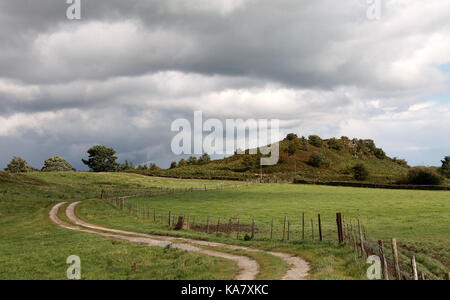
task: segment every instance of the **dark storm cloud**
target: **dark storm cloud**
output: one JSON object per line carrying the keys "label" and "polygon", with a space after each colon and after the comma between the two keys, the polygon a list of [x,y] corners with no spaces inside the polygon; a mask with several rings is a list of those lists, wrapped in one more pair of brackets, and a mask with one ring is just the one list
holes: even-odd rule
{"label": "dark storm cloud", "polygon": [[[394,0],[385,3],[382,18],[376,22],[366,18],[367,1],[301,0],[151,0],[82,0],[82,21],[66,20],[67,5],[64,0],[0,0],[0,162],[3,166],[12,154],[23,155],[37,166],[52,153],[68,156],[79,169],[80,159],[88,146],[99,143],[115,146],[122,158],[142,162],[152,160],[166,164],[170,161],[170,124],[176,117],[192,118],[192,110],[202,110],[208,118],[281,118],[284,130],[302,130],[301,134],[316,132],[329,136],[337,134],[379,137],[373,129],[408,128],[420,121],[439,135],[446,129],[448,109],[445,103],[432,109],[441,111],[440,117],[423,108],[413,106],[449,89],[449,74],[438,70],[439,65],[448,63],[450,5],[447,1],[432,0],[427,2]],[[396,150],[395,136],[380,141]],[[449,143],[442,141],[439,149],[447,147]]]}

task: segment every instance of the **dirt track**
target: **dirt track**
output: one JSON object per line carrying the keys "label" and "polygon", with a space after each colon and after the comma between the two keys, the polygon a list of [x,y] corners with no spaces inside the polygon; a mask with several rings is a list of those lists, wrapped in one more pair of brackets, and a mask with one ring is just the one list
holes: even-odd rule
{"label": "dirt track", "polygon": [[[64,228],[121,240],[153,246],[165,247],[170,245],[171,247],[199,253],[211,256],[218,257],[234,261],[237,265],[239,269],[239,274],[233,279],[238,280],[254,280],[259,272],[259,264],[254,260],[245,256],[239,256],[217,251],[196,247],[192,245],[233,249],[237,249],[249,252],[263,252],[265,251],[250,248],[217,243],[165,236],[159,236],[119,230],[111,229],[96,225],[90,224],[79,219],[75,214],[75,207],[81,202],[76,202],[69,205],[66,210],[66,214],[69,220],[76,225],[67,224],[59,219],[57,215],[59,208],[66,203],[60,203],[54,206],[50,212],[50,219],[56,224]],[[289,263],[290,268],[282,279],[285,280],[302,280],[306,279],[309,269],[309,264],[300,258],[290,254],[274,252],[264,252],[278,257]]]}

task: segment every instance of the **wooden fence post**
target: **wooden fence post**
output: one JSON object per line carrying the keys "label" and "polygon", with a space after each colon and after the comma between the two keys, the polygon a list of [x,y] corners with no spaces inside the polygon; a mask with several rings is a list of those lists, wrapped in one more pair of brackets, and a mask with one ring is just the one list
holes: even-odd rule
{"label": "wooden fence post", "polygon": [[187,226],[186,224],[187,230],[190,230],[190,216],[188,216],[187,219]]}
{"label": "wooden fence post", "polygon": [[252,225],[252,234],[251,238],[253,239],[255,236],[255,221],[253,218]]}
{"label": "wooden fence post", "polygon": [[216,233],[219,232],[220,222],[220,218],[219,216],[216,230]]}
{"label": "wooden fence post", "polygon": [[379,252],[382,265],[383,276],[384,280],[389,280],[388,269],[386,258],[384,252],[384,244],[382,240],[379,240],[378,242],[379,248]]}
{"label": "wooden fence post", "polygon": [[207,220],[207,234],[209,234],[209,228],[210,222],[210,218],[208,215]]}
{"label": "wooden fence post", "polygon": [[173,211],[169,210],[169,226],[172,226],[172,212]]}
{"label": "wooden fence post", "polygon": [[303,211],[302,216],[302,238],[304,241],[305,237],[305,214]]}
{"label": "wooden fence post", "polygon": [[287,240],[290,241],[290,221],[288,221],[288,225],[287,236]]}
{"label": "wooden fence post", "polygon": [[413,280],[417,281],[419,280],[418,276],[416,260],[415,256],[412,256],[411,261],[412,270]]}
{"label": "wooden fence post", "polygon": [[273,232],[274,220],[272,219],[271,225],[270,236],[270,240],[274,239],[273,238]]}
{"label": "wooden fence post", "polygon": [[358,219],[359,234],[360,238],[361,255],[363,257],[367,256],[366,255],[365,247],[364,245],[364,241],[360,219]]}
{"label": "wooden fence post", "polygon": [[319,234],[319,239],[321,243],[323,241],[322,232],[321,216],[322,215],[318,214],[318,218]]}
{"label": "wooden fence post", "polygon": [[286,230],[287,220],[287,216],[285,216],[284,219],[283,234],[283,242],[286,238]]}
{"label": "wooden fence post", "polygon": [[228,224],[228,234],[230,234],[232,230],[232,220],[230,217]]}
{"label": "wooden fence post", "polygon": [[240,219],[238,218],[237,224],[238,222],[237,227],[237,240],[239,240],[240,236]]}
{"label": "wooden fence post", "polygon": [[314,228],[313,219],[311,219],[311,223],[312,237],[312,241],[314,241]]}
{"label": "wooden fence post", "polygon": [[394,238],[393,237],[391,241],[392,245],[392,248],[394,259],[395,273],[397,280],[401,280],[402,279],[400,269],[399,263],[399,259],[397,245],[397,240]]}
{"label": "wooden fence post", "polygon": [[343,243],[343,237],[342,220],[342,215],[341,213],[337,213],[336,216],[337,227],[338,233],[338,240],[339,244]]}

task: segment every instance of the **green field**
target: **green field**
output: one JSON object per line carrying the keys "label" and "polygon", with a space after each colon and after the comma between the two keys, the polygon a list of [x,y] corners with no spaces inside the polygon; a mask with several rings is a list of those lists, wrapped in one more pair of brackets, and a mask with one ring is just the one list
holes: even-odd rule
{"label": "green field", "polygon": [[[68,202],[86,200],[76,209],[79,216],[87,221],[119,229],[192,237],[297,254],[311,262],[311,279],[364,279],[366,265],[347,246],[338,246],[336,242],[335,212],[342,212],[346,218],[360,218],[366,228],[368,235],[374,239],[387,239],[395,236],[399,241],[404,255],[416,254],[420,267],[440,277],[449,270],[450,220],[449,192],[385,190],[282,184],[260,185],[212,191],[200,191],[127,199],[125,203],[153,209],[161,216],[162,224],[120,210],[106,200],[98,200],[102,189],[117,195],[132,195],[164,189],[214,188],[221,184],[232,188],[236,182],[187,180],[160,178],[118,173],[99,174],[89,173],[32,173],[25,175],[11,175],[0,171],[0,224],[2,231],[0,238],[0,279],[64,279],[67,267],[65,260],[69,255],[76,254],[83,258],[83,279],[228,279],[233,277],[237,267],[227,261],[177,250],[150,248],[58,228],[48,220],[48,212],[54,204],[64,201]],[[242,233],[239,241],[234,234],[209,234],[192,231],[171,231],[166,223],[169,208],[175,215],[196,216],[198,223],[204,223],[208,215],[215,224],[221,218],[223,223],[231,217],[238,217],[242,224],[249,224],[254,218],[258,231],[254,240],[244,242]],[[278,260],[262,254],[252,254],[262,267],[259,279],[278,278],[287,268]],[[323,222],[324,242],[320,243],[316,239],[313,243],[308,225],[305,240],[301,240],[300,229],[300,216],[304,212],[308,221],[312,218],[317,227],[316,215],[320,212]],[[291,241],[281,241],[281,231],[284,215],[291,221]],[[275,223],[274,239],[270,241],[267,227],[273,218]],[[138,266],[138,272],[132,272],[132,266],[135,262]]]}

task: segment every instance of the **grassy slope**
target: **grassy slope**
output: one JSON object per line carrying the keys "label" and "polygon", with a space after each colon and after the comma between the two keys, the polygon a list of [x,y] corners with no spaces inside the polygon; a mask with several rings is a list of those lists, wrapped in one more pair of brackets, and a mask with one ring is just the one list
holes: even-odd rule
{"label": "grassy slope", "polygon": [[[275,166],[269,166],[264,168],[264,173],[267,178],[290,181],[294,178],[295,164],[297,171],[297,177],[310,180],[331,181],[355,181],[352,177],[350,169],[357,163],[362,163],[368,168],[370,175],[367,182],[380,183],[391,183],[396,181],[407,173],[408,168],[400,165],[394,162],[389,158],[383,159],[378,159],[367,149],[363,152],[353,155],[351,147],[345,147],[341,150],[334,150],[327,147],[325,142],[321,149],[310,145],[308,151],[298,150],[292,156],[287,153],[289,141],[282,141],[280,144],[280,162]],[[257,158],[253,155],[254,164],[250,170],[243,169],[243,155],[235,155],[224,159],[213,161],[205,165],[195,165],[166,170],[152,171],[136,171],[138,172],[156,175],[174,176],[208,178],[214,176],[218,176],[242,178],[258,178],[260,172]],[[326,159],[330,164],[326,167],[316,168],[309,165],[308,160],[313,152],[319,152],[323,154]]]}
{"label": "grassy slope", "polygon": [[[161,183],[147,178],[140,180],[137,175],[108,174],[57,174],[37,173],[29,175],[10,175],[0,171],[0,226],[2,230],[0,237],[0,279],[65,279],[68,266],[65,261],[69,255],[77,255],[81,257],[83,279],[231,279],[237,271],[236,266],[228,261],[185,252],[180,250],[152,248],[75,232],[60,228],[51,223],[48,217],[49,209],[58,202],[85,199],[98,195],[98,191],[105,185],[123,191],[140,186],[157,186]],[[137,263],[138,269],[137,273],[132,272],[132,263]],[[164,180],[164,184],[173,184],[173,182]],[[186,185],[198,183],[183,182]]]}
{"label": "grassy slope", "polygon": [[135,200],[142,205],[146,205],[166,215],[169,208],[177,215],[196,216],[197,219],[205,223],[206,216],[210,216],[212,225],[221,217],[222,222],[230,217],[239,217],[242,223],[250,224],[251,219],[255,219],[258,227],[265,231],[259,238],[267,238],[271,219],[275,219],[276,235],[280,239],[283,223],[283,216],[287,215],[291,223],[294,238],[300,238],[300,217],[302,212],[306,212],[307,222],[307,236],[311,236],[309,218],[315,218],[319,212],[322,216],[325,240],[336,239],[335,212],[342,212],[346,218],[360,218],[370,237],[375,240],[396,237],[404,248],[406,254],[417,252],[418,260],[432,272],[441,275],[450,269],[450,214],[449,191],[426,191],[392,190],[334,187],[301,185],[275,184],[272,185],[256,185],[236,190],[227,190],[216,193],[210,192],[201,192],[183,195],[160,196],[153,198],[142,198]]}

